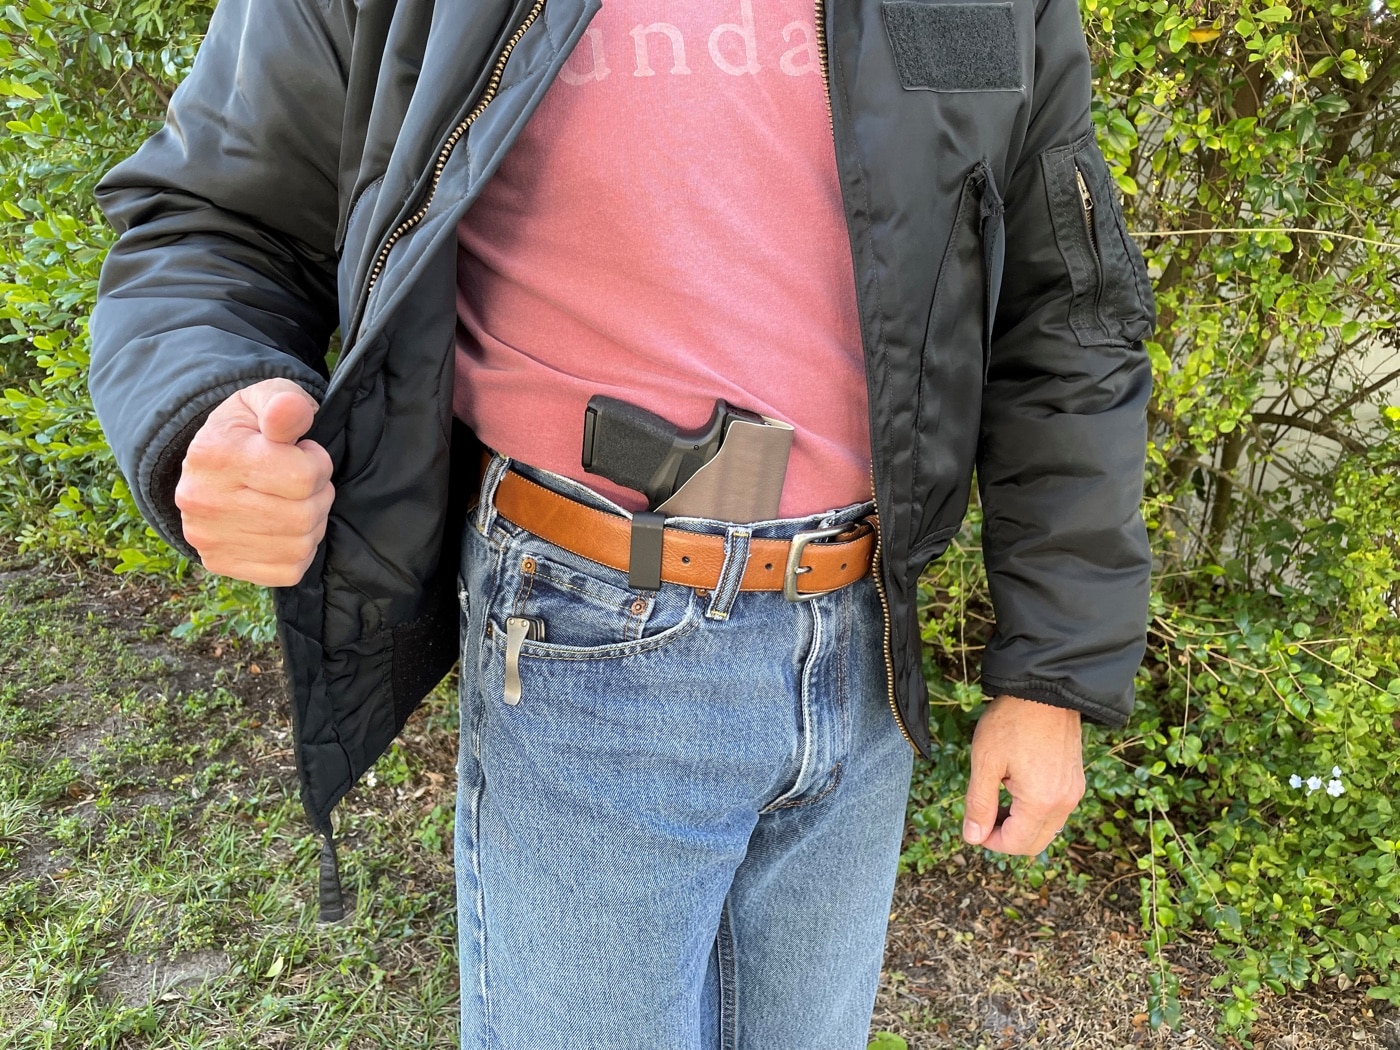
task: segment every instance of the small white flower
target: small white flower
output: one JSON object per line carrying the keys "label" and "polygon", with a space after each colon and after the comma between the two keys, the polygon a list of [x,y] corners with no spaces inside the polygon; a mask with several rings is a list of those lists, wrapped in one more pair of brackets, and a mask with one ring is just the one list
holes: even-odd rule
{"label": "small white flower", "polygon": [[1333,778],[1340,778],[1342,775],[1342,771],[1339,766],[1334,766],[1331,774]]}
{"label": "small white flower", "polygon": [[1334,798],[1341,795],[1346,791],[1340,779],[1332,779],[1327,786],[1327,793]]}
{"label": "small white flower", "polygon": [[1317,776],[1315,775],[1308,778],[1306,782],[1309,795],[1322,787],[1322,780]]}
{"label": "small white flower", "polygon": [[1294,789],[1301,788],[1303,781],[1299,774],[1296,773],[1291,775],[1288,782],[1290,787]]}

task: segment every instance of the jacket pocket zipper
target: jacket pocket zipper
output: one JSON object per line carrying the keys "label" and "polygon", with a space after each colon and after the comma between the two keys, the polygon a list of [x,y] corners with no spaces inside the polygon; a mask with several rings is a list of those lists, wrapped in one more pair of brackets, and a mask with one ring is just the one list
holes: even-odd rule
{"label": "jacket pocket zipper", "polygon": [[1081,202],[1081,207],[1087,238],[1095,269],[1096,286],[1094,290],[1094,316],[1100,319],[1102,315],[1102,300],[1104,291],[1105,275],[1094,222],[1095,203],[1087,181],[1076,156],[1074,163],[1075,175]]}
{"label": "jacket pocket zipper", "polygon": [[369,274],[361,302],[361,311],[368,301],[385,266],[392,248],[408,231],[421,222],[428,212],[433,201],[446,164],[457,145],[497,95],[505,68],[514,49],[542,12],[546,0],[535,0],[528,14],[507,41],[497,57],[486,85],[478,101],[447,137],[436,158],[427,194],[418,209],[395,228],[382,245]]}
{"label": "jacket pocket zipper", "polygon": [[1076,159],[1075,166],[1075,175],[1081,199],[1081,205],[1087,236],[1096,265],[1101,266],[1097,237],[1093,220],[1094,201],[1083,173]]}

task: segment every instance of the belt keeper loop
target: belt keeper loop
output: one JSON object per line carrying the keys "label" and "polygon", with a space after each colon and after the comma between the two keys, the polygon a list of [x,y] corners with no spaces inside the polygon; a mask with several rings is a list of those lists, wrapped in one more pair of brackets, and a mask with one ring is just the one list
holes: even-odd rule
{"label": "belt keeper loop", "polygon": [[635,513],[632,517],[628,568],[629,572],[629,586],[635,590],[658,591],[661,585],[662,547],[665,515],[649,511]]}

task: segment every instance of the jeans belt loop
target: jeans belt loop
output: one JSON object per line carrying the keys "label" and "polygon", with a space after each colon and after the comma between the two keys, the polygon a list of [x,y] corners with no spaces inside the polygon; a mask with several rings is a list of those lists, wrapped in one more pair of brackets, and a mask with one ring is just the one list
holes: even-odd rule
{"label": "jeans belt loop", "polygon": [[711,598],[705,614],[707,618],[723,621],[727,619],[740,589],[749,554],[752,530],[748,528],[734,527],[727,530],[725,538],[725,555],[719,578],[711,594]]}

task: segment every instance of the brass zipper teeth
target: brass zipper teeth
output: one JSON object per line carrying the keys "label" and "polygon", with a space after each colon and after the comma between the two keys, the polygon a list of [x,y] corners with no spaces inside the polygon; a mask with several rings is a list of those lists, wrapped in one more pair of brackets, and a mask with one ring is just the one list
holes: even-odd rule
{"label": "brass zipper teeth", "polygon": [[824,88],[829,125],[834,137],[834,119],[830,94],[829,59],[826,32],[826,0],[814,0],[814,29],[817,39],[819,66]]}
{"label": "brass zipper teeth", "polygon": [[366,302],[372,292],[393,247],[405,233],[422,221],[430,208],[447,161],[457,145],[497,94],[506,65],[514,49],[541,13],[545,5],[545,0],[536,0],[525,19],[509,39],[498,56],[487,84],[478,102],[447,138],[437,157],[427,195],[419,209],[401,223],[384,242],[368,277],[365,293]]}
{"label": "brass zipper teeth", "polygon": [[[883,554],[882,524],[876,524],[876,546],[872,561],[872,572],[882,610],[882,644],[886,675],[887,690],[886,699],[899,730],[910,747],[918,754],[919,750],[896,703],[896,684],[892,646],[891,614],[882,570]],[[829,127],[833,136],[833,146],[835,137],[834,116],[831,99],[829,54],[827,41],[826,0],[814,0],[815,33],[817,38],[819,63],[826,100]],[[877,522],[884,522],[878,506],[873,465],[871,466],[872,499],[875,504]]]}
{"label": "brass zipper teeth", "polygon": [[[896,686],[892,648],[891,614],[882,569],[883,556],[882,519],[879,512],[878,500],[875,500],[877,524],[876,531],[876,546],[872,561],[872,572],[883,614],[883,651],[887,682],[887,701],[896,723],[905,740],[917,754],[920,750],[911,735],[897,705],[895,693]],[[872,467],[872,493],[874,488]]]}
{"label": "brass zipper teeth", "polygon": [[1093,218],[1095,202],[1082,169],[1076,159],[1074,163],[1077,185],[1081,200],[1081,208],[1089,244],[1095,268],[1099,276],[1099,282],[1095,293],[1094,300],[1096,311],[1103,297],[1103,264]]}

